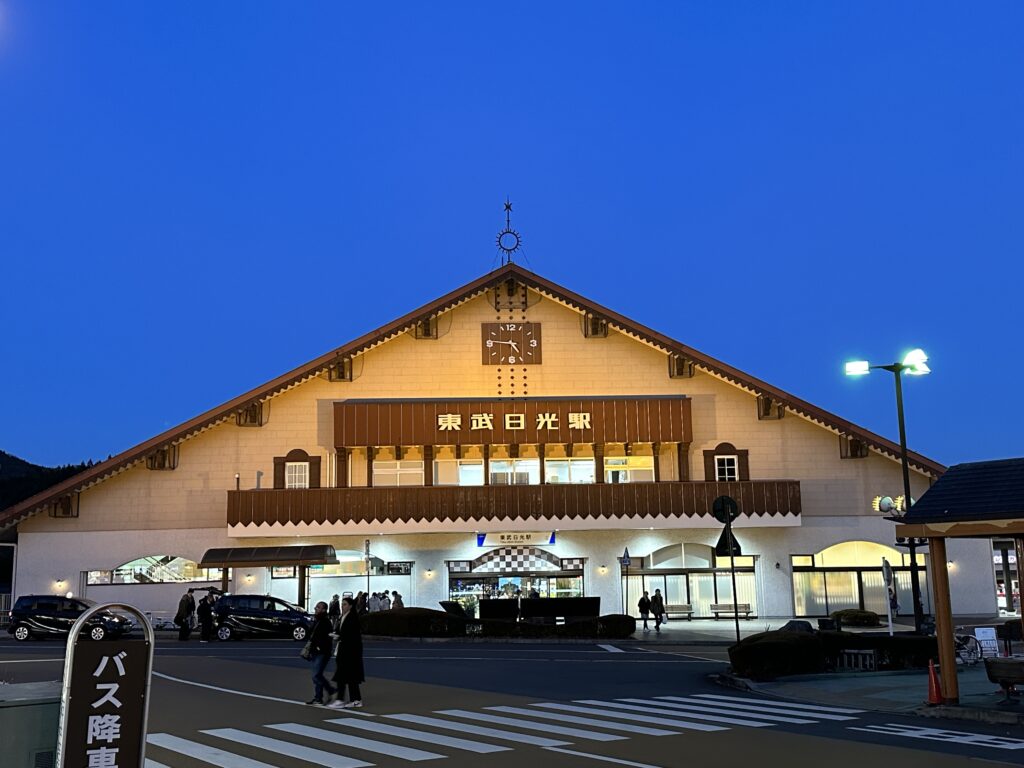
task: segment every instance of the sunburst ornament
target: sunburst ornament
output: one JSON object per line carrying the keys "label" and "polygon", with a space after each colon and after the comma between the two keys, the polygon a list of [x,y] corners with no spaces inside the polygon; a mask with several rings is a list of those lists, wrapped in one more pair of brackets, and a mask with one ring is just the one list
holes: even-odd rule
{"label": "sunburst ornament", "polygon": [[521,247],[521,238],[518,232],[511,227],[510,218],[512,207],[510,202],[507,198],[504,207],[506,218],[506,227],[498,233],[496,240],[497,247],[503,254],[504,263],[508,263],[513,260],[513,256]]}

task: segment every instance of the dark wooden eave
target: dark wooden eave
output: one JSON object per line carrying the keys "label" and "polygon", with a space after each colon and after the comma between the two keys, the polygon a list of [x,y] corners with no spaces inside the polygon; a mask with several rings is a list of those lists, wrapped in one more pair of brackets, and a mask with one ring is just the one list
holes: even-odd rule
{"label": "dark wooden eave", "polygon": [[[418,322],[447,311],[511,279],[577,310],[599,316],[620,331],[672,354],[681,355],[693,361],[697,368],[714,374],[758,395],[767,395],[790,410],[837,432],[860,439],[879,452],[897,459],[901,451],[897,444],[653,330],[543,278],[511,262],[397,319],[227,402],[0,512],[0,528],[6,527],[42,510],[61,496],[84,489],[124,470],[161,448],[182,441],[234,415],[246,406],[274,396],[322,372],[347,357],[352,357],[415,327]],[[915,452],[909,452],[909,460],[919,470],[935,478],[945,471],[944,466]]]}

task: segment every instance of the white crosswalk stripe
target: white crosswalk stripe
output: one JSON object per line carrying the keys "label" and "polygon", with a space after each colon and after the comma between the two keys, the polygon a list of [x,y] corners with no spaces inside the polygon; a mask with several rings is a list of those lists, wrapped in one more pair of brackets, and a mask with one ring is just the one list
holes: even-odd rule
{"label": "white crosswalk stripe", "polygon": [[678,732],[632,724],[622,724],[585,717],[551,712],[534,710],[522,707],[504,706],[492,706],[485,709],[507,713],[525,715],[530,717],[582,725],[596,726],[609,730],[623,731],[637,735],[664,736],[677,735]]}
{"label": "white crosswalk stripe", "polygon": [[905,725],[893,723],[847,728],[850,730],[894,736],[912,739],[920,739],[1008,750],[1019,750],[1024,749],[1024,740],[1000,736],[911,725]]}
{"label": "white crosswalk stripe", "polygon": [[[802,710],[809,710],[821,713],[844,714],[862,714],[866,710],[859,709],[845,708],[813,704],[805,704],[779,700],[779,706],[789,709]],[[737,702],[746,704],[769,701],[764,699],[715,694],[694,694],[698,698]]]}
{"label": "white crosswalk stripe", "polygon": [[169,734],[159,733],[147,736],[147,743],[170,750],[181,755],[214,765],[220,768],[277,768],[269,764],[225,751],[219,748],[180,738]]}
{"label": "white crosswalk stripe", "polygon": [[[367,768],[373,764],[337,754],[277,739],[270,738],[232,728],[205,730],[202,733],[274,753],[283,755],[331,768]],[[340,740],[343,734],[337,734]]]}
{"label": "white crosswalk stripe", "polygon": [[482,754],[510,750],[508,747],[472,741],[450,736],[395,726],[379,722],[369,722],[346,719],[328,721],[349,728],[355,728],[370,731],[376,734],[384,734],[415,741],[419,741]]}
{"label": "white crosswalk stripe", "polygon": [[566,746],[572,742],[561,741],[535,736],[530,734],[516,733],[490,728],[444,720],[432,717],[410,714],[393,714],[382,716],[384,717],[417,724],[493,738],[501,740],[528,744],[541,747]]}
{"label": "white crosswalk stripe", "polygon": [[772,723],[751,718],[730,717],[728,716],[694,712],[684,712],[663,707],[649,706],[622,703],[617,701],[577,700],[577,703],[609,708],[617,708],[663,716],[702,720],[710,722],[758,728],[771,726]]}
{"label": "white crosswalk stripe", "polygon": [[543,723],[537,723],[524,720],[456,709],[438,711],[443,715],[484,721],[489,723],[505,725],[516,728],[523,728],[529,730],[537,730],[549,733],[587,740],[598,741],[613,741],[622,740],[627,738],[623,736]]}
{"label": "white crosswalk stripe", "polygon": [[536,703],[532,706],[577,713],[593,716],[597,716],[639,723],[666,726],[684,730],[692,730],[708,732],[727,730],[724,726],[720,726],[697,722],[688,721],[676,718],[665,718],[652,715],[642,715],[631,712],[599,709],[555,702]]}
{"label": "white crosswalk stripe", "polygon": [[[762,699],[751,699],[744,703],[723,701],[696,697],[660,696],[655,698],[663,703],[676,702],[691,704],[700,704],[714,707],[714,711],[722,711],[737,710],[741,712],[774,713],[780,716],[775,718],[787,723],[785,717],[790,716],[801,718],[813,718],[809,720],[793,720],[790,722],[799,722],[808,723],[822,720],[837,721],[849,721],[859,719],[855,716],[816,712],[809,709],[801,709],[795,710],[783,702],[769,706],[769,701]],[[766,719],[774,719],[766,715],[754,715]]]}
{"label": "white crosswalk stripe", "polygon": [[146,758],[144,764],[144,768],[169,768],[169,766],[151,759]]}
{"label": "white crosswalk stripe", "polygon": [[338,746],[346,748],[366,751],[410,761],[421,761],[442,758],[446,756],[444,755],[381,741],[367,739],[338,731],[325,729],[296,723],[269,724],[265,727],[286,733],[329,742]]}
{"label": "white crosswalk stripe", "polygon": [[[620,699],[620,701],[678,709],[683,713],[692,711],[742,716],[745,710],[739,709],[722,708],[716,703],[711,703],[700,700],[689,700],[678,697],[657,697],[656,699]],[[764,721],[798,724],[812,724],[818,721],[811,719],[757,712],[750,715]],[[674,699],[668,702],[664,699]]]}

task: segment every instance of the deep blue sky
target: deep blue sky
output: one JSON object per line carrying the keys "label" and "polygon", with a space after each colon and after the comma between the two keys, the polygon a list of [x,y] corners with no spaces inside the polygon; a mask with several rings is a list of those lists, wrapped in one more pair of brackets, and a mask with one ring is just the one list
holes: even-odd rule
{"label": "deep blue sky", "polygon": [[0,0],[0,404],[0,448],[44,465],[107,457],[302,363],[494,268],[503,200],[511,195],[529,269],[884,435],[897,435],[891,375],[845,380],[840,365],[851,355],[889,363],[917,344],[930,352],[934,374],[907,383],[910,446],[944,463],[1022,454],[1021,266],[1024,163],[1024,6],[1017,2],[459,3],[263,3],[53,2]]}

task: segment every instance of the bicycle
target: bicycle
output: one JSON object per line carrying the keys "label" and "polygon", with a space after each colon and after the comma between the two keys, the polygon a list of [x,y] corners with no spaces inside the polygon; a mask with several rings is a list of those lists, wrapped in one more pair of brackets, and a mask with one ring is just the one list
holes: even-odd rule
{"label": "bicycle", "polygon": [[967,666],[972,666],[982,660],[982,652],[981,645],[973,635],[964,633],[964,627],[955,627],[954,638],[955,654],[958,662]]}

